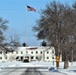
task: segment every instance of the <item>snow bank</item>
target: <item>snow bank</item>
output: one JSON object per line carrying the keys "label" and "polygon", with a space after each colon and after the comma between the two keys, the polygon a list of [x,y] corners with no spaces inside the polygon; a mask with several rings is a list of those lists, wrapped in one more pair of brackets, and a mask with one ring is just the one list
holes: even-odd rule
{"label": "snow bank", "polygon": [[[16,62],[5,62],[1,63],[0,61],[0,71],[4,70],[6,67],[12,68],[10,67],[19,68],[23,68],[27,67],[25,68],[30,67],[34,68],[33,67],[35,68],[36,67],[38,71],[43,71],[41,72],[45,74],[43,75],[51,75],[49,74],[54,75],[76,75],[76,62],[70,63],[69,64],[69,68],[67,69],[63,69],[63,67],[64,63],[62,62],[60,62],[60,66],[57,70],[56,65],[56,63],[53,64],[52,62],[32,62],[26,63],[18,62],[14,61]],[[38,69],[41,67],[43,67],[43,68],[43,69]],[[46,68],[45,69],[44,67],[48,67]]]}

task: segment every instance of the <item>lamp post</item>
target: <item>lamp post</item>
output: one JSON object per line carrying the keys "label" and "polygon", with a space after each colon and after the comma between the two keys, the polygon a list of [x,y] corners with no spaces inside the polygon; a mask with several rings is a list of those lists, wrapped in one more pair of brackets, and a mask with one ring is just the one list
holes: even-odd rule
{"label": "lamp post", "polygon": [[54,67],[54,49],[52,49],[52,53],[53,65]]}
{"label": "lamp post", "polygon": [[43,53],[43,61],[45,61],[45,48],[44,46]]}

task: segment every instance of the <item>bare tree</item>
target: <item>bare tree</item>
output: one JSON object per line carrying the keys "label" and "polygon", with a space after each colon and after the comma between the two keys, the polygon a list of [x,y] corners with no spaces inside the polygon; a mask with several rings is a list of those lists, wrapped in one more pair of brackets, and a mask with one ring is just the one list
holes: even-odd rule
{"label": "bare tree", "polygon": [[19,39],[19,35],[15,34],[13,35],[11,35],[9,39],[9,42],[5,44],[8,46],[6,46],[9,51],[13,51],[18,49],[17,48],[21,46],[20,40]]}
{"label": "bare tree", "polygon": [[75,39],[76,33],[75,34],[76,30],[76,16],[75,12],[76,14],[75,3],[74,5],[74,9],[70,6],[69,5],[65,5],[61,3],[57,3],[56,1],[52,1],[54,2],[50,2],[47,6],[46,4],[46,8],[47,9],[41,10],[41,16],[39,20],[37,20],[37,25],[33,27],[33,30],[39,33],[37,33],[37,37],[40,41],[40,39],[46,39],[48,43],[49,41],[55,48],[56,55],[60,56],[61,53],[64,53],[62,54],[65,60],[64,61],[64,68],[68,68],[69,64],[68,66],[69,56],[70,52],[74,49],[73,45],[74,45],[76,41]]}
{"label": "bare tree", "polygon": [[8,28],[7,24],[8,22],[8,21],[1,18],[0,19],[0,49],[5,50],[4,47],[5,47],[5,43],[4,40],[5,42],[4,31],[6,31]]}
{"label": "bare tree", "polygon": [[4,31],[6,31],[8,27],[7,26],[8,21],[6,20],[2,20],[4,19],[0,18],[0,44],[2,44],[3,43],[5,39],[4,34],[3,36]]}
{"label": "bare tree", "polygon": [[15,34],[11,36],[10,37],[10,42],[11,46],[13,46],[17,47],[21,46],[19,38],[19,35]]}

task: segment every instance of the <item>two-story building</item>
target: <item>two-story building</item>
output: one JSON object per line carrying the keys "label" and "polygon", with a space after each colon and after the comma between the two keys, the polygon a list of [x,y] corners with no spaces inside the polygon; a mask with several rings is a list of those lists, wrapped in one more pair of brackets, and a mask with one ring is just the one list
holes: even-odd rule
{"label": "two-story building", "polygon": [[5,53],[4,51],[0,50],[0,61],[17,61],[25,59],[23,58],[28,58],[29,61],[44,61],[48,62],[52,61],[56,61],[55,56],[55,51],[54,47],[45,47],[39,46],[41,47],[37,46],[34,46],[30,47],[18,47],[16,51],[15,49],[14,52],[7,52]]}

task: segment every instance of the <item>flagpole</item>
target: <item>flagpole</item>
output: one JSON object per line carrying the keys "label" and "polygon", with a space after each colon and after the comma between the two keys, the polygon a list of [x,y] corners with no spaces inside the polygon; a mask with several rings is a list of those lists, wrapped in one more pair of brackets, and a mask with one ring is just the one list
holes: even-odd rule
{"label": "flagpole", "polygon": [[29,6],[25,3],[27,9],[27,10],[26,11],[25,12],[25,30],[26,34],[25,38],[26,44],[28,42],[27,39],[26,35],[27,37],[27,28],[26,30],[27,24],[27,11],[28,10],[29,11],[37,12],[36,11],[36,9],[30,6]]}
{"label": "flagpole", "polygon": [[[25,42],[27,46],[27,36],[26,38],[27,34],[27,29],[26,31],[27,24],[27,20],[26,22],[27,18],[27,9],[26,11],[27,7],[25,10]],[[27,6],[26,2],[25,5],[26,6]]]}

